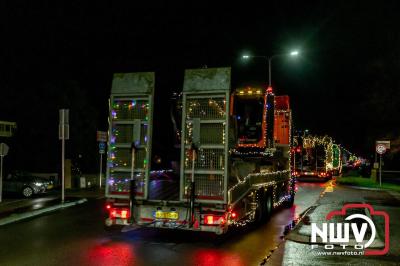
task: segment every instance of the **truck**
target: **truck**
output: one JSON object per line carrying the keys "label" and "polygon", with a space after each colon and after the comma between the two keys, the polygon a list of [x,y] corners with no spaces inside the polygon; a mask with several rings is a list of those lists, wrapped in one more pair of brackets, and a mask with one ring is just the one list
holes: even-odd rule
{"label": "truck", "polygon": [[226,233],[230,228],[266,222],[272,214],[273,209],[281,206],[292,207],[295,194],[294,178],[291,174],[291,113],[288,96],[275,96],[271,88],[260,88],[248,87],[231,89],[231,68],[220,68],[190,69],[185,70],[181,103],[181,127],[178,133],[180,137],[180,158],[176,180],[168,181],[169,185],[161,184],[156,177],[168,170],[151,171],[152,135],[164,132],[153,132],[154,72],[114,74],[110,99],[108,157],[106,180],[106,203],[107,215],[105,219],[106,229],[118,226],[134,229],[142,227],[163,228],[174,230],[188,230],[202,232],[210,232],[220,235]]}
{"label": "truck", "polygon": [[297,136],[294,139],[295,144],[292,150],[293,158],[293,165],[292,167],[294,176],[299,179],[309,179],[326,180],[332,178],[333,175],[340,175],[342,166],[341,161],[341,150],[340,146],[334,143],[332,138],[328,136],[307,135]]}

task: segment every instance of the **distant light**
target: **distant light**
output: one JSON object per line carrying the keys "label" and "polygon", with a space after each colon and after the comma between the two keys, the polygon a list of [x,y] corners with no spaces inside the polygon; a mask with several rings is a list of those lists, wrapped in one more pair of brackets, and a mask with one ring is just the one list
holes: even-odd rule
{"label": "distant light", "polygon": [[267,93],[270,94],[274,91],[273,90],[271,86],[270,85],[267,89]]}
{"label": "distant light", "polygon": [[290,56],[297,56],[299,53],[299,51],[295,50],[290,52]]}
{"label": "distant light", "polygon": [[251,57],[248,55],[243,55],[242,57],[243,59],[247,59]]}

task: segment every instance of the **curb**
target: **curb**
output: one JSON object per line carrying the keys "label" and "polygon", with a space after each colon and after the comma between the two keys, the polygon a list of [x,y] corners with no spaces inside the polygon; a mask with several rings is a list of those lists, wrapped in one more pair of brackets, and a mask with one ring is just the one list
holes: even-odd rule
{"label": "curb", "polygon": [[54,211],[60,209],[66,208],[77,205],[87,202],[87,201],[86,197],[77,201],[60,204],[53,206],[25,213],[18,214],[12,215],[9,217],[5,217],[7,218],[0,219],[0,226],[12,223],[23,220],[40,215],[45,213]]}
{"label": "curb", "polygon": [[393,191],[389,189],[379,188],[374,188],[366,187],[356,186],[340,184],[336,183],[338,185],[344,187],[356,189],[362,190],[377,191]]}

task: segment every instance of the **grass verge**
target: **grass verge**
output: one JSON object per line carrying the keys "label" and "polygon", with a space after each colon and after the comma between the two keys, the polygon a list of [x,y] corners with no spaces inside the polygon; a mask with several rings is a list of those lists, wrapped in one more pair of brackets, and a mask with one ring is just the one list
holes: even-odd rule
{"label": "grass verge", "polygon": [[400,192],[400,186],[395,184],[386,183],[382,183],[382,186],[379,185],[379,183],[375,183],[371,178],[367,178],[356,176],[348,176],[346,177],[338,177],[336,181],[336,183],[344,185],[358,186],[362,187],[375,188],[379,188],[393,190],[399,192]]}

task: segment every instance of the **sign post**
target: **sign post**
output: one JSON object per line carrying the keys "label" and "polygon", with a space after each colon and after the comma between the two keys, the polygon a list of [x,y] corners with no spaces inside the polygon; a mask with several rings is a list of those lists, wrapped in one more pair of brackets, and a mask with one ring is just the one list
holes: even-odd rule
{"label": "sign post", "polygon": [[100,142],[99,145],[100,161],[100,165],[99,169],[100,167],[99,180],[99,186],[101,189],[102,185],[102,159],[103,161],[102,156],[105,152],[105,142]]}
{"label": "sign post", "polygon": [[380,186],[382,186],[382,156],[386,151],[387,149],[385,144],[379,143],[377,142],[376,148],[376,152],[380,155],[379,166],[379,178]]}
{"label": "sign post", "polygon": [[7,155],[8,153],[9,148],[7,144],[3,143],[1,143],[0,146],[0,204],[2,201],[2,188],[3,170],[3,157]]}
{"label": "sign post", "polygon": [[103,131],[97,131],[97,140],[99,143],[100,164],[99,182],[99,186],[101,189],[102,185],[102,156],[105,152],[106,145],[107,139],[107,132]]}
{"label": "sign post", "polygon": [[62,155],[61,153],[62,161],[62,198],[61,196],[62,203],[64,203],[65,197],[65,140],[69,140],[69,109],[60,109],[59,112],[59,139],[61,140],[62,146]]}

